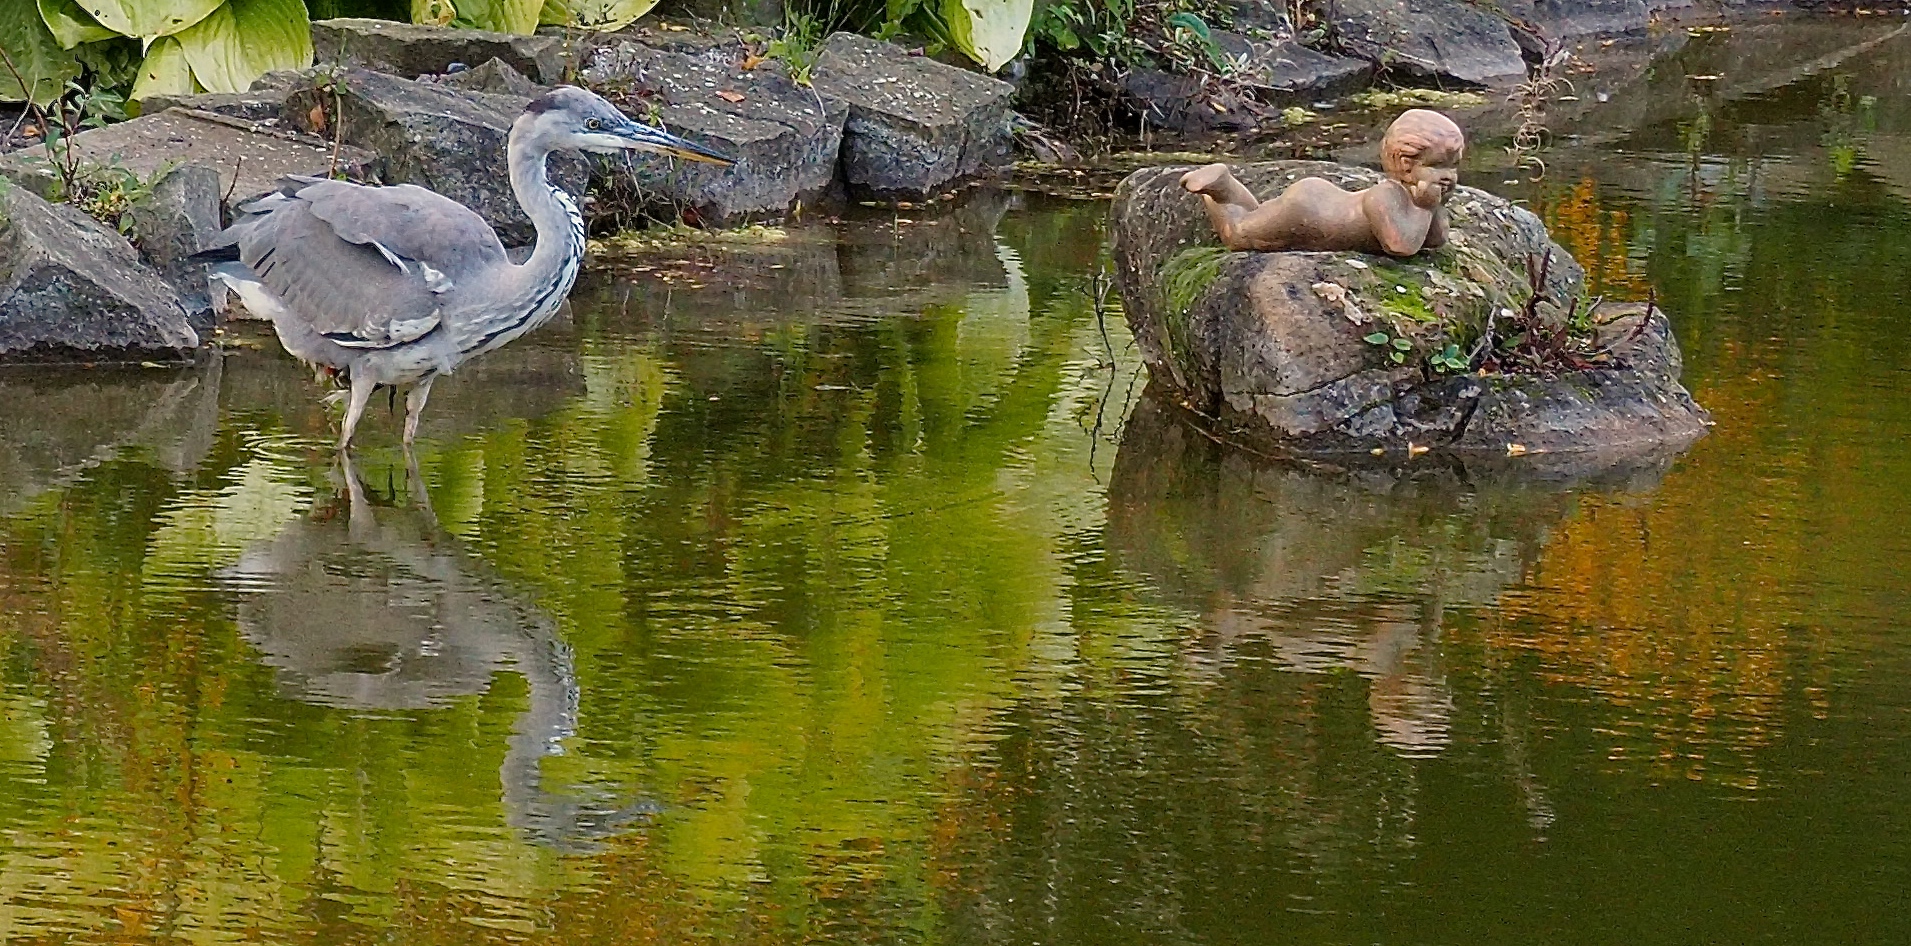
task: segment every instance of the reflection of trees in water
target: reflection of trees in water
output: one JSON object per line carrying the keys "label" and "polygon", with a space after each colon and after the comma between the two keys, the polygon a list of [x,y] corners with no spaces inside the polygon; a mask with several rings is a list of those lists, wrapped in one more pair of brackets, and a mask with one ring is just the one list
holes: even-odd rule
{"label": "reflection of trees in water", "polygon": [[407,477],[411,494],[392,506],[374,507],[349,456],[336,473],[344,492],[269,539],[250,545],[220,578],[243,594],[238,609],[239,631],[278,672],[281,690],[293,699],[349,710],[423,710],[487,691],[495,674],[511,669],[528,684],[528,707],[515,719],[499,774],[508,821],[537,840],[573,850],[651,810],[649,801],[620,804],[547,792],[543,789],[540,762],[564,751],[562,742],[576,732],[579,695],[572,655],[550,617],[495,580],[441,531],[415,469]]}

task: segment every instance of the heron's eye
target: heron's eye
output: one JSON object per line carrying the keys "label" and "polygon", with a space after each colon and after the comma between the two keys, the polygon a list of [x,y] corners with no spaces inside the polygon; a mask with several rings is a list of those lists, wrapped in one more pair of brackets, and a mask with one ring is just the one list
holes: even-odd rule
{"label": "heron's eye", "polygon": [[593,131],[600,130],[603,126],[603,122],[599,119],[593,118],[586,121],[586,128]]}

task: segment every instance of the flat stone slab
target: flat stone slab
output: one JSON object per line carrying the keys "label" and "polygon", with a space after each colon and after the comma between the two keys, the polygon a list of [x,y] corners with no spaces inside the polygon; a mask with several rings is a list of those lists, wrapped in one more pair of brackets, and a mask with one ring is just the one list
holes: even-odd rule
{"label": "flat stone slab", "polygon": [[[326,176],[335,170],[348,177],[360,177],[370,172],[373,155],[350,145],[338,149],[335,163],[333,147],[322,139],[296,134],[278,127],[184,108],[171,109],[85,132],[68,139],[83,161],[98,165],[120,167],[146,178],[169,166],[192,165],[207,167],[217,172],[228,209],[274,190],[280,178],[292,174]],[[43,196],[51,192],[58,180],[37,148],[0,156],[0,174]]]}
{"label": "flat stone slab", "polygon": [[733,157],[737,163],[731,168],[638,155],[629,173],[613,172],[603,182],[618,201],[674,219],[676,210],[687,209],[701,223],[721,226],[757,218],[781,218],[799,202],[810,202],[828,189],[836,172],[848,105],[793,83],[773,62],[742,69],[747,52],[740,46],[717,45],[691,56],[635,43],[625,43],[598,51],[583,79],[638,120],[653,123]]}
{"label": "flat stone slab", "polygon": [[1380,68],[1417,77],[1453,80],[1478,85],[1509,83],[1524,77],[1526,69],[1519,48],[1504,20],[1476,5],[1454,0],[1337,0],[1330,15],[1340,44],[1349,52],[1373,62]]}
{"label": "flat stone slab", "polygon": [[972,178],[1004,169],[1012,163],[1010,122],[1013,87],[1005,82],[909,53],[893,44],[839,31],[820,48],[811,76],[817,92],[849,104],[842,154],[844,182],[853,194],[918,199],[944,192]]}
{"label": "flat stone slab", "polygon": [[185,108],[219,115],[268,127],[276,125],[280,121],[284,100],[283,90],[266,89],[237,93],[206,93],[185,95],[171,94],[155,94],[141,101],[142,114],[151,115],[173,108]]}
{"label": "flat stone slab", "polygon": [[407,78],[446,72],[456,62],[473,68],[495,58],[542,84],[557,84],[565,79],[565,39],[557,36],[511,34],[418,25],[376,19],[340,18],[312,22],[314,62],[323,67],[341,66],[367,69]]}

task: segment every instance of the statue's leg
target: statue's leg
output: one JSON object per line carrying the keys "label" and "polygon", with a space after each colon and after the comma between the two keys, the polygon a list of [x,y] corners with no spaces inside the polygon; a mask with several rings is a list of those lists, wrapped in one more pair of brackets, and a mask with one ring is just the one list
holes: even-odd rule
{"label": "statue's leg", "polygon": [[1251,212],[1259,206],[1259,202],[1250,191],[1235,178],[1226,164],[1216,163],[1188,172],[1181,177],[1181,186],[1190,192],[1201,195],[1219,203],[1236,206],[1245,212]]}

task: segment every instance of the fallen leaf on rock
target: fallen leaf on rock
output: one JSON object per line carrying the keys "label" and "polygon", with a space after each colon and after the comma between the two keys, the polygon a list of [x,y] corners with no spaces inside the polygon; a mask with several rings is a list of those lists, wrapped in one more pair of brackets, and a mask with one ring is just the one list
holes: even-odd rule
{"label": "fallen leaf on rock", "polygon": [[739,103],[745,100],[746,96],[741,93],[729,90],[718,90],[715,94],[719,97],[731,103]]}

